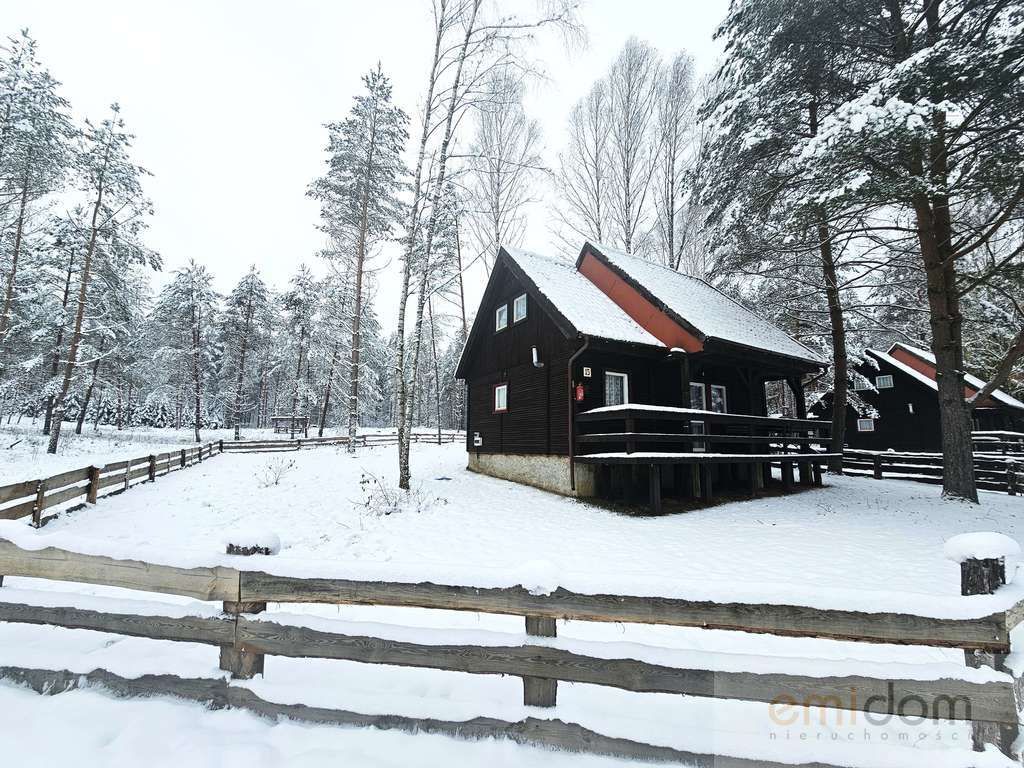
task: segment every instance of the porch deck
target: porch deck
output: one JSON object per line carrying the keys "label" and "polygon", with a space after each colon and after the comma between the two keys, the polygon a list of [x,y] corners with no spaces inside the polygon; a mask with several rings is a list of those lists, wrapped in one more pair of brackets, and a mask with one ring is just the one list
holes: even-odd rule
{"label": "porch deck", "polygon": [[595,465],[597,492],[601,498],[638,500],[641,482],[639,468],[646,467],[646,496],[652,512],[661,513],[663,494],[709,501],[713,496],[713,487],[719,484],[743,489],[753,497],[773,484],[772,464],[781,467],[781,488],[789,491],[796,483],[792,470],[797,467],[800,485],[821,485],[822,465],[838,455],[826,452],[830,424],[816,419],[780,418],[651,405],[631,404],[594,409],[577,415],[573,464]]}

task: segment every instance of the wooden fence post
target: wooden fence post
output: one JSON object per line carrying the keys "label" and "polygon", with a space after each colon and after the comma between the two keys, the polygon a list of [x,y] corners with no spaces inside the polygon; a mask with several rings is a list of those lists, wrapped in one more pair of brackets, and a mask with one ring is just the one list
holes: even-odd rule
{"label": "wooden fence post", "polygon": [[186,449],[181,449],[180,454],[180,467],[185,468],[187,463],[186,456]]}
{"label": "wooden fence post", "polygon": [[224,443],[223,439],[222,439],[218,441],[219,443],[219,453],[223,453],[224,451]]}
{"label": "wooden fence post", "polygon": [[150,454],[148,458],[148,480],[152,482],[156,480],[156,459],[155,455]]}
{"label": "wooden fence post", "polygon": [[129,489],[130,483],[130,476],[132,468],[132,460],[129,460],[125,468],[125,472],[124,476],[123,485],[125,491]]}
{"label": "wooden fence post", "polygon": [[[557,680],[530,676],[523,676],[524,704],[529,706],[552,707],[556,705],[557,689]],[[553,637],[557,636],[556,620],[550,617],[526,616],[525,620],[527,636]]]}
{"label": "wooden fence post", "polygon": [[88,504],[96,504],[98,495],[100,478],[100,468],[96,466],[89,466],[89,473],[86,500]]}
{"label": "wooden fence post", "polygon": [[[230,672],[233,679],[250,679],[256,675],[264,673],[264,654],[251,651],[236,642],[231,645],[220,645],[220,669]],[[223,611],[235,617],[236,621],[239,615],[245,613],[260,613],[266,610],[266,602],[248,601],[223,601]],[[253,550],[242,548],[230,543],[226,547],[226,554],[241,555],[253,554]]]}
{"label": "wooden fence post", "polygon": [[1017,487],[1019,479],[1018,466],[1015,462],[1009,462],[1007,466],[1007,492],[1009,496],[1017,496]]}
{"label": "wooden fence post", "polygon": [[32,510],[32,526],[38,529],[41,525],[41,517],[43,510],[45,501],[46,479],[37,481],[36,491],[36,495]]}
{"label": "wooden fence post", "polygon": [[874,455],[872,460],[873,468],[873,479],[883,479],[882,457],[878,454]]}
{"label": "wooden fence post", "polygon": [[[1005,566],[1004,557],[996,558],[967,558],[961,561],[961,591],[964,596],[992,594],[1005,582]],[[1012,747],[1018,736],[1018,728],[1016,724],[997,723],[980,721],[971,721],[973,747],[976,752],[984,751],[986,745],[994,745],[1004,754],[1012,758],[1018,758]],[[966,665],[973,668],[987,667],[1012,674],[1006,663],[1007,654],[974,650],[964,650]],[[1019,682],[1015,677],[1014,682],[1015,693],[1019,688]]]}

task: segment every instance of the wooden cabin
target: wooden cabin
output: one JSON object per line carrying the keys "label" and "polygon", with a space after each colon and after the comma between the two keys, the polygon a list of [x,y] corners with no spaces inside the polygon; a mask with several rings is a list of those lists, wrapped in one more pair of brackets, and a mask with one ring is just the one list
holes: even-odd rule
{"label": "wooden cabin", "polygon": [[[793,484],[793,468],[798,466],[802,483],[820,482],[820,466],[829,456],[816,451],[829,424],[807,418],[801,378],[825,368],[818,355],[707,283],[647,260],[586,242],[576,262],[505,248],[500,250],[456,372],[467,388],[469,469],[565,494],[646,502],[659,511],[663,496],[711,498],[714,489],[738,489],[755,494],[772,483],[771,463],[782,466],[782,484]],[[765,384],[784,381],[794,391],[798,419],[775,418],[768,414]]]}
{"label": "wooden cabin", "polygon": [[[856,449],[941,452],[941,439],[935,363],[932,353],[904,343],[895,343],[886,352],[870,349],[865,350],[864,362],[855,368],[858,374],[846,416],[846,446]],[[998,389],[974,410],[974,430],[991,434],[1001,432],[1024,432],[1024,403]],[[831,392],[826,394],[811,407],[811,414],[831,421]],[[965,374],[965,398],[973,397],[986,383],[970,374]]]}

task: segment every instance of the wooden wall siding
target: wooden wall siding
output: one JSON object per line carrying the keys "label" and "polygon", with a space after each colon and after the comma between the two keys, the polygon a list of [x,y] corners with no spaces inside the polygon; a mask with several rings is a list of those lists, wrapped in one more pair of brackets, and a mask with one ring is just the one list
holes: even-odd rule
{"label": "wooden wall siding", "polygon": [[[496,282],[495,298],[479,308],[481,318],[486,319],[488,334],[477,346],[469,366],[467,450],[489,453],[568,454],[568,404],[569,392],[566,369],[569,357],[583,342],[566,338],[527,289],[506,268],[499,266],[493,278]],[[497,414],[493,412],[493,386],[504,382],[508,383],[508,411]],[[515,297],[527,293],[527,317],[518,323],[512,323],[512,304]],[[493,331],[495,310],[503,302],[509,307],[509,326],[500,332]],[[533,365],[533,346],[538,348],[541,369]],[[474,433],[480,433],[484,444],[478,448],[473,445]]]}
{"label": "wooden wall siding", "polygon": [[590,253],[580,262],[579,271],[599,288],[627,314],[642,327],[669,348],[677,347],[692,353],[703,350],[703,341],[682,327],[667,314],[648,300],[643,295]]}

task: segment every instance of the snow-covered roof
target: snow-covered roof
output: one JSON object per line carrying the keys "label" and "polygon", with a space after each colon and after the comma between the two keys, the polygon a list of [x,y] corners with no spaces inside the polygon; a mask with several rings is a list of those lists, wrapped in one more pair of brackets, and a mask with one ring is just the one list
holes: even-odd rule
{"label": "snow-covered roof", "polygon": [[617,249],[598,244],[592,244],[594,250],[616,268],[624,273],[667,307],[705,336],[731,343],[820,364],[825,362],[814,352],[791,337],[784,331],[702,280],[686,275],[661,264],[627,254]]}
{"label": "snow-covered roof", "polygon": [[[901,348],[935,366],[935,358],[933,353],[901,342],[897,342],[890,348],[890,352],[897,347]],[[1007,406],[1024,410],[1024,403],[1000,389],[996,389],[991,394],[991,398]],[[964,379],[967,385],[979,391],[985,387],[987,383],[975,376],[965,372]],[[924,378],[932,389],[937,389],[937,384],[933,379],[918,373],[918,379]],[[896,361],[904,369],[913,370],[907,366]],[[885,354],[873,351],[873,354]],[[885,356],[892,359],[890,355]]]}
{"label": "snow-covered roof", "polygon": [[661,347],[666,346],[637,323],[596,286],[576,270],[574,263],[567,260],[549,257],[516,248],[504,248],[505,252],[532,282],[536,288],[579,333],[607,340]]}

